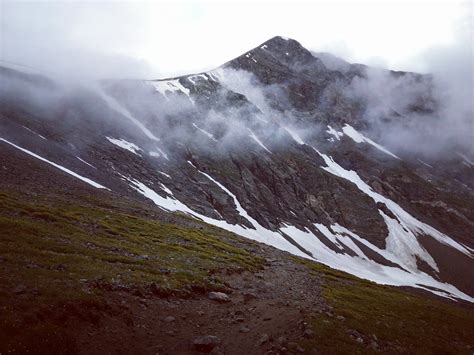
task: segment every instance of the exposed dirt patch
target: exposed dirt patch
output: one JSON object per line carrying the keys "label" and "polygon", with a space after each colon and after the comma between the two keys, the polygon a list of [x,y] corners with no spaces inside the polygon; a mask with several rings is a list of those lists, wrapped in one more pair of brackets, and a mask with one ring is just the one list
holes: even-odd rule
{"label": "exposed dirt patch", "polygon": [[142,298],[119,292],[111,294],[108,301],[115,306],[124,307],[132,319],[125,335],[123,321],[112,316],[106,316],[99,326],[93,324],[85,325],[77,336],[77,344],[81,353],[111,352],[164,353],[198,353],[199,346],[192,344],[197,338],[210,335],[215,336],[219,339],[219,344],[215,346],[216,350],[229,354],[258,354],[272,349],[277,351],[289,343],[299,343],[303,338],[304,331],[303,323],[308,312],[327,308],[321,294],[319,279],[306,277],[308,270],[303,266],[287,260],[271,262],[264,270],[255,274],[248,272],[223,276],[228,288],[225,293],[229,296],[229,302],[219,302],[211,299],[205,294],[196,294],[187,299],[172,298],[164,299],[149,297]]}

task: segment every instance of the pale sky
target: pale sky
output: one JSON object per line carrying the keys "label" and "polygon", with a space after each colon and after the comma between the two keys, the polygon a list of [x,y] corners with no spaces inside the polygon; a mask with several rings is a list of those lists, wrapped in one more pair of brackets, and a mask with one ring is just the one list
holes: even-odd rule
{"label": "pale sky", "polygon": [[32,2],[0,0],[0,59],[52,70],[60,68],[71,71],[83,69],[95,70],[107,75],[122,73],[126,76],[151,76],[156,78],[196,72],[216,67],[276,35],[294,38],[312,51],[327,51],[351,61],[403,70],[428,71],[430,67],[429,52],[441,48],[468,46],[472,50],[472,2],[442,1],[323,1],[289,2],[253,1],[209,3],[194,1],[168,3],[156,1],[44,1]]}

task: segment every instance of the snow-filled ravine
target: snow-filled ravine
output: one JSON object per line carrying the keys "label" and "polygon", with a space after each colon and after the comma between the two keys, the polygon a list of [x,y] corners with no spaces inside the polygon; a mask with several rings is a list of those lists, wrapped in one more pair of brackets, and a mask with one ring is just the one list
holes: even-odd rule
{"label": "snow-filled ravine", "polygon": [[[165,192],[166,198],[160,195],[139,180],[123,178],[137,191],[151,200],[158,206],[167,211],[180,211],[188,214],[207,223],[224,229],[250,239],[261,242],[302,257],[318,261],[331,267],[377,283],[398,286],[409,286],[424,289],[444,297],[453,298],[458,298],[473,302],[473,298],[465,294],[452,285],[438,281],[431,276],[419,270],[416,264],[415,254],[427,262],[436,271],[437,266],[427,251],[418,242],[416,236],[420,232],[429,235],[441,242],[470,256],[472,255],[465,247],[433,228],[417,220],[392,201],[374,192],[353,172],[345,170],[334,162],[331,158],[321,154],[328,166],[321,168],[345,178],[354,183],[363,191],[376,200],[384,201],[400,221],[396,221],[380,212],[386,221],[389,232],[386,249],[381,249],[349,230],[337,224],[328,227],[314,222],[315,228],[342,250],[342,245],[353,250],[356,256],[335,252],[326,246],[314,233],[307,229],[301,230],[289,224],[283,224],[278,231],[272,231],[265,228],[248,213],[242,206],[235,195],[226,187],[210,175],[198,170],[198,172],[214,183],[232,198],[238,213],[251,224],[253,228],[248,228],[244,226],[209,217],[196,212],[175,198],[171,190],[161,183],[160,189]],[[354,241],[359,242],[400,267],[382,265],[368,258]],[[285,238],[283,234],[289,237],[301,247],[299,248]],[[298,136],[297,141],[303,141]],[[309,255],[302,250],[309,251]]]}

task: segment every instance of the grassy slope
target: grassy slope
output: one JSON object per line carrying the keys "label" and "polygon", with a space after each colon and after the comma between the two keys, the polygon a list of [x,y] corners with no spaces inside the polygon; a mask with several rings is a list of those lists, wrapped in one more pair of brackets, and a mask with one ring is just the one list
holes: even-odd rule
{"label": "grassy slope", "polygon": [[311,273],[323,277],[324,283],[324,296],[329,305],[333,307],[332,312],[314,315],[310,321],[316,335],[315,339],[306,343],[306,348],[326,352],[346,353],[351,352],[363,353],[389,350],[397,352],[422,353],[461,353],[472,354],[474,342],[474,311],[470,305],[455,305],[451,302],[413,294],[403,290],[375,284],[329,268],[323,265],[297,259],[307,265]]}
{"label": "grassy slope", "polygon": [[[97,201],[93,204],[75,201],[56,201],[52,204],[45,201],[29,201],[10,194],[0,193],[0,234],[1,240],[0,251],[4,267],[15,269],[15,275],[7,275],[7,279],[30,281],[42,286],[55,278],[65,284],[80,280],[94,280],[129,285],[143,286],[152,283],[158,284],[164,290],[183,290],[191,286],[209,288],[219,287],[218,281],[209,276],[213,270],[225,268],[254,270],[260,266],[262,260],[242,249],[234,246],[228,241],[235,237],[216,228],[197,229],[157,221],[142,217],[138,217],[116,209],[112,202]],[[46,294],[53,291],[45,289]],[[62,268],[67,268],[60,274]]]}
{"label": "grassy slope", "polygon": [[[178,295],[185,296],[191,292],[222,289],[222,283],[213,273],[219,270],[258,270],[264,260],[231,243],[236,237],[221,230],[192,221],[200,227],[195,228],[185,227],[188,217],[176,216],[176,223],[170,224],[130,214],[135,206],[129,206],[125,210],[112,201],[100,201],[89,197],[81,200],[62,200],[57,197],[41,198],[37,196],[3,191],[0,195],[0,303],[2,316],[0,320],[0,345],[24,337],[25,328],[40,335],[61,332],[56,326],[42,324],[41,319],[52,310],[82,304],[100,310],[103,306],[101,297],[110,289],[123,289],[136,294]],[[68,309],[65,313],[82,311]],[[148,213],[141,207],[144,216]]]}
{"label": "grassy slope", "polygon": [[[176,216],[174,223],[164,223],[152,218],[142,205],[132,203],[120,204],[116,201],[97,200],[90,197],[72,200],[0,191],[0,303],[2,315],[0,326],[0,344],[12,343],[24,338],[25,325],[30,333],[45,338],[52,344],[65,341],[61,336],[60,323],[46,323],[41,321],[50,310],[62,307],[88,317],[81,307],[70,310],[71,302],[102,310],[101,300],[109,289],[124,288],[138,294],[175,294],[183,297],[191,292],[220,289],[223,283],[214,275],[217,270],[257,270],[263,266],[265,259],[248,251],[253,244],[224,231],[200,223],[183,216]],[[474,313],[472,309],[416,295],[389,287],[380,286],[305,260],[293,258],[295,262],[301,262],[308,266],[308,277],[323,277],[325,301],[333,308],[332,314],[314,314],[309,318],[317,336],[303,344],[308,350],[315,349],[331,352],[367,351],[376,338],[378,350],[393,349],[427,352],[448,351],[470,353],[465,345],[473,343]]]}

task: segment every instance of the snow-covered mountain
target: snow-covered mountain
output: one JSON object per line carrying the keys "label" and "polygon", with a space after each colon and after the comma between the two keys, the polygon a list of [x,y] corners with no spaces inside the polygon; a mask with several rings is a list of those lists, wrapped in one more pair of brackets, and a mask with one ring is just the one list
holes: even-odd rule
{"label": "snow-covered mountain", "polygon": [[465,151],[455,150],[442,157],[399,149],[394,150],[383,144],[391,126],[409,124],[415,112],[420,120],[434,115],[438,105],[431,92],[431,77],[417,74],[379,70],[379,75],[396,84],[395,91],[403,100],[383,102],[376,94],[377,104],[365,92],[372,68],[348,63],[328,55],[311,53],[294,40],[277,36],[212,71],[162,80],[106,80],[91,86],[66,84],[18,67],[0,67],[0,155],[3,161],[19,166],[30,161],[41,161],[43,181],[29,181],[18,169],[13,172],[5,162],[0,179],[6,185],[19,181],[40,186],[51,184],[62,185],[72,190],[87,187],[92,195],[99,189],[119,199],[143,199],[170,213],[179,212],[242,236],[381,284],[420,288],[441,296],[473,302],[474,227],[474,164]]}

